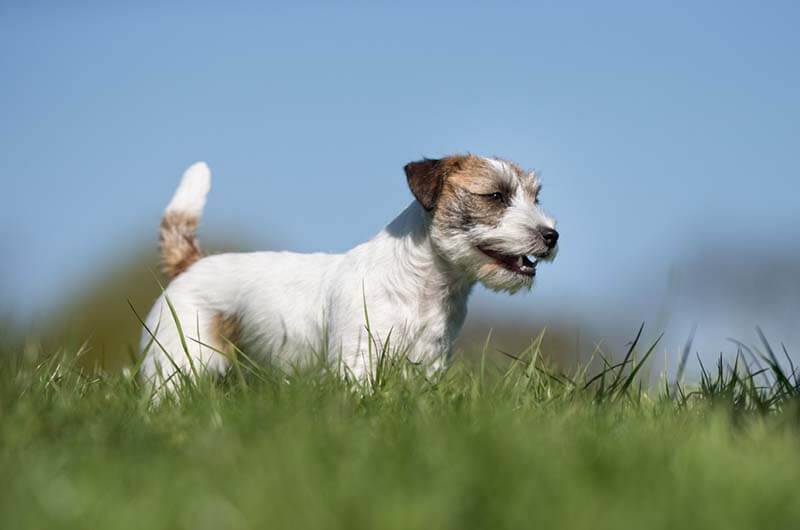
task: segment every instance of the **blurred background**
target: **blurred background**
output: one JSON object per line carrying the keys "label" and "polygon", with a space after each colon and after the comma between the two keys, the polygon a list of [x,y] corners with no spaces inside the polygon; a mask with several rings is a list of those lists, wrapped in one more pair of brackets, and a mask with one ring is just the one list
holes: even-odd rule
{"label": "blurred background", "polygon": [[195,160],[207,160],[215,176],[200,235],[206,248],[341,252],[374,235],[412,200],[401,167],[410,160],[461,152],[502,156],[543,173],[543,204],[557,219],[562,238],[557,262],[539,268],[534,292],[512,297],[476,288],[460,349],[469,350],[492,333],[490,351],[521,348],[546,326],[546,355],[567,364],[588,356],[596,345],[620,353],[643,321],[648,341],[664,331],[656,366],[674,369],[692,327],[698,327],[692,349],[705,357],[735,350],[728,338],[756,343],[755,325],[790,352],[800,352],[800,207],[796,183],[800,140],[800,8],[796,2],[632,2],[460,3],[267,3],[137,3],[126,6],[95,2],[0,2],[0,196],[0,318],[4,334],[57,346],[89,340],[93,355],[113,367],[137,342],[138,326],[127,300],[144,314],[159,288],[155,279],[158,221],[184,169]]}

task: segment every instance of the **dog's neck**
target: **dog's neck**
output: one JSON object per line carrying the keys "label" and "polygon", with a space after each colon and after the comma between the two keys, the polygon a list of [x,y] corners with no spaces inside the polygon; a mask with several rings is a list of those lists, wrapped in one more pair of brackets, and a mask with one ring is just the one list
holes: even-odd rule
{"label": "dog's neck", "polygon": [[418,305],[420,319],[443,317],[450,333],[457,334],[465,317],[468,298],[475,281],[449,263],[437,253],[430,236],[432,215],[423,209],[419,203],[414,201],[377,236],[389,245],[392,261],[388,266],[387,282],[394,295],[404,302]]}

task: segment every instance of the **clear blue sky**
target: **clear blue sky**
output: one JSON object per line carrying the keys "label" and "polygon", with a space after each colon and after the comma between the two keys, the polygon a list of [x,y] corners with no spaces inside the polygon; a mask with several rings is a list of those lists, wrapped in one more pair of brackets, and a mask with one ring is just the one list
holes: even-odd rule
{"label": "clear blue sky", "polygon": [[479,292],[476,303],[500,311],[527,311],[553,304],[600,307],[616,305],[633,284],[662,291],[673,265],[709,239],[741,246],[742,259],[752,259],[752,245],[796,245],[800,220],[797,161],[800,150],[800,8],[796,2],[603,2],[491,3],[479,8],[461,3],[396,7],[388,3],[273,5],[136,2],[124,7],[97,2],[5,2],[0,5],[0,176],[3,192],[0,213],[1,286],[23,314],[42,310],[143,241],[154,245],[158,218],[185,166],[198,159],[209,162],[215,177],[203,226],[206,232],[236,233],[291,249],[341,251],[373,235],[410,201],[401,167],[414,158],[466,151],[507,157],[544,173],[543,203],[559,220],[563,248],[556,264],[541,268],[535,295],[516,298]]}

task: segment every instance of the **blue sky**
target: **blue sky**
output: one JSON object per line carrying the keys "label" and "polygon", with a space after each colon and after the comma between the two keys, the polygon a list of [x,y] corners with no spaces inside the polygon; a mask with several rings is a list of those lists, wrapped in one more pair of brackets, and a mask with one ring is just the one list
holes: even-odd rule
{"label": "blue sky", "polygon": [[[708,240],[741,247],[743,257],[757,249],[785,246],[798,236],[797,158],[800,146],[800,8],[793,2],[692,2],[663,4],[634,2],[396,5],[387,3],[311,4],[132,4],[4,2],[0,7],[0,176],[4,191],[0,220],[1,286],[23,315],[42,311],[140,244],[155,244],[157,221],[185,166],[198,159],[209,162],[215,177],[203,225],[204,233],[242,233],[247,240],[298,250],[342,251],[374,234],[410,201],[401,166],[415,158],[465,151],[506,157],[544,173],[543,203],[559,221],[561,252],[556,264],[541,268],[535,294],[512,298],[479,291],[475,304],[496,311],[538,311],[551,305],[617,309],[630,302],[630,319],[643,320],[641,310],[667,287],[671,269]],[[640,298],[625,298],[632,285],[645,287]]]}

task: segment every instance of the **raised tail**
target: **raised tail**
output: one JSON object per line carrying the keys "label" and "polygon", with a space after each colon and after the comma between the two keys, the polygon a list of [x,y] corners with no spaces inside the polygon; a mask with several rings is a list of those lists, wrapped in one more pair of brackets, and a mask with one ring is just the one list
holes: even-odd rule
{"label": "raised tail", "polygon": [[197,162],[188,168],[183,175],[181,182],[163,215],[160,227],[160,246],[162,271],[170,279],[182,273],[202,256],[196,235],[196,232],[210,186],[210,170],[204,162]]}

